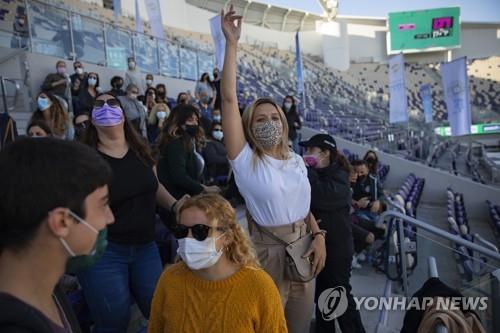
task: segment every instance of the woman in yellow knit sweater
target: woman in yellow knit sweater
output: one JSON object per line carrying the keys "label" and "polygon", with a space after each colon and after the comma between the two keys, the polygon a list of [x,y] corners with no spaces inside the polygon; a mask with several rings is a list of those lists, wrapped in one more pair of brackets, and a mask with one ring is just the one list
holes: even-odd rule
{"label": "woman in yellow knit sweater", "polygon": [[230,203],[217,194],[205,194],[188,199],[179,210],[177,228],[173,231],[179,242],[179,254],[181,261],[164,271],[158,283],[153,300],[148,330],[149,333],[162,333],[166,332],[183,333],[213,333],[287,332],[284,312],[278,291],[273,281],[264,270],[259,267],[250,241],[237,221],[236,214]]}

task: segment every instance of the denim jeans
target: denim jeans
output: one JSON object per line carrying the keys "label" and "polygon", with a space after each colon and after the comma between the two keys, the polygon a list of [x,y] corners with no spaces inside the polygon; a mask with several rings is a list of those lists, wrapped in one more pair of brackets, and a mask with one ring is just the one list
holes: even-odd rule
{"label": "denim jeans", "polygon": [[93,332],[98,333],[121,333],[126,332],[130,319],[130,308],[132,300],[136,301],[140,310],[145,318],[149,318],[151,302],[156,285],[162,271],[162,267],[157,245],[153,242],[142,245],[125,245],[109,242],[103,257],[92,267],[79,273],[78,278],[81,285],[95,325]]}

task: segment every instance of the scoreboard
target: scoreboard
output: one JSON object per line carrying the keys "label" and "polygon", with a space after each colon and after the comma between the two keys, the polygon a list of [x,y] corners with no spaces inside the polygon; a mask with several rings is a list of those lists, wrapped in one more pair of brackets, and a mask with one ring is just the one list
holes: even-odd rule
{"label": "scoreboard", "polygon": [[460,7],[450,7],[417,11],[389,13],[388,21],[387,48],[388,54],[405,53],[412,53],[445,50],[460,47]]}

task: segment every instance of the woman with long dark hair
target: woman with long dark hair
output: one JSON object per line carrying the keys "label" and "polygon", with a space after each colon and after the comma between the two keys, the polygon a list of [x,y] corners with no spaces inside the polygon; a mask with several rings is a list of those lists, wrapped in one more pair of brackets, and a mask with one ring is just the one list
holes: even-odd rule
{"label": "woman with long dark hair", "polygon": [[97,96],[91,115],[91,122],[83,142],[96,149],[109,164],[113,172],[113,179],[109,189],[110,206],[115,217],[115,223],[108,228],[108,246],[100,261],[90,268],[77,275],[95,323],[95,332],[125,332],[129,323],[131,299],[135,300],[145,318],[149,317],[151,303],[155,287],[163,268],[155,241],[155,216],[157,204],[168,210],[173,210],[176,206],[176,201],[157,179],[155,161],[147,144],[132,127],[125,114],[118,99],[108,93]]}
{"label": "woman with long dark hair", "polygon": [[378,177],[378,170],[379,164],[378,157],[375,151],[371,150],[368,150],[363,158],[364,161],[366,161],[371,175]]}
{"label": "woman with long dark hair", "polygon": [[94,105],[95,100],[97,96],[101,90],[100,86],[99,75],[94,72],[90,72],[87,76],[87,81],[83,83],[83,89],[80,89],[77,99],[76,106],[77,107],[74,113],[75,117],[83,113],[90,113]]}
{"label": "woman with long dark hair", "polygon": [[37,109],[33,114],[29,122],[38,121],[44,121],[50,128],[54,136],[63,139],[72,140],[74,132],[70,122],[69,116],[63,107],[63,102],[56,96],[49,92],[40,92],[37,97]]}
{"label": "woman with long dark hair", "polygon": [[204,160],[198,152],[205,144],[205,136],[203,130],[200,125],[200,118],[197,109],[191,105],[178,105],[172,112],[171,118],[163,127],[157,143],[157,150],[159,154],[158,167],[158,174],[160,181],[170,192],[174,197],[179,198],[186,194],[191,195],[199,194],[202,192],[219,192],[219,188],[215,186],[205,186],[201,182]]}
{"label": "woman with long dark hair", "polygon": [[298,153],[300,152],[298,143],[299,139],[298,130],[300,130],[302,125],[297,109],[295,99],[292,95],[287,95],[283,101],[282,108],[285,113],[289,129],[288,139],[292,142],[292,147],[295,152]]}
{"label": "woman with long dark hair", "polygon": [[[299,144],[306,149],[304,159],[308,167],[308,175],[311,186],[311,210],[315,217],[322,220],[321,226],[326,230],[326,244],[327,258],[325,267],[316,280],[316,289],[315,296],[316,302],[323,291],[340,286],[345,289],[348,301],[348,306],[346,311],[338,320],[342,332],[351,332],[356,333],[364,331],[360,316],[351,293],[350,276],[353,253],[353,239],[350,214],[351,196],[349,173],[352,168],[346,158],[339,152],[335,140],[328,134],[318,134],[306,141]],[[315,332],[335,332],[335,322],[324,320],[321,312],[316,306],[316,319]]]}

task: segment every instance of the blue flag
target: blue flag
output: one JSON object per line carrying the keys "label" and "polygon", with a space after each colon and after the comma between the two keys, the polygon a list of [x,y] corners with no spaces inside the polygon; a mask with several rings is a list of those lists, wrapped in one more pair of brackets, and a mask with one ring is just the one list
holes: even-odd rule
{"label": "blue flag", "polygon": [[420,88],[420,95],[422,99],[423,109],[424,109],[425,121],[427,123],[432,123],[433,118],[432,101],[431,88],[430,84],[422,84]]}
{"label": "blue flag", "polygon": [[443,63],[441,66],[441,73],[444,95],[448,113],[448,118],[451,129],[451,135],[454,136],[466,135],[471,133],[471,112],[467,70],[466,56],[447,63]]}
{"label": "blue flag", "polygon": [[113,0],[113,10],[114,18],[117,19],[121,14],[121,0]]}
{"label": "blue flag", "polygon": [[397,54],[399,55],[392,56],[389,61],[389,77],[390,99],[390,118],[389,116],[390,123],[408,122],[408,105],[405,82],[405,66],[403,54]]}
{"label": "blue flag", "polygon": [[135,18],[136,32],[139,33],[143,34],[144,32],[144,30],[141,15],[140,17],[139,0],[135,0]]}
{"label": "blue flag", "polygon": [[303,66],[301,52],[299,37],[299,33],[298,30],[295,36],[296,52],[296,66],[297,74],[296,72],[297,78],[297,93],[303,93],[304,91],[303,69]]}

